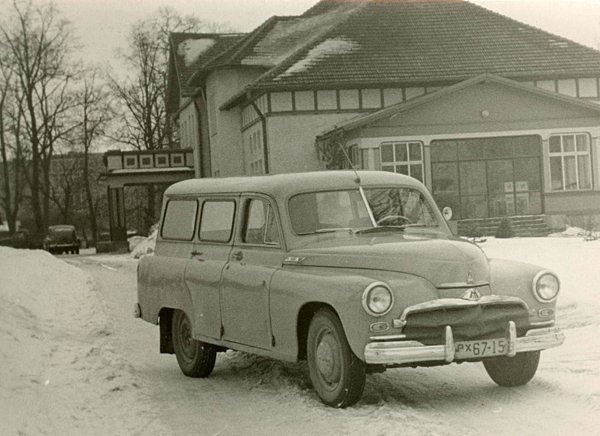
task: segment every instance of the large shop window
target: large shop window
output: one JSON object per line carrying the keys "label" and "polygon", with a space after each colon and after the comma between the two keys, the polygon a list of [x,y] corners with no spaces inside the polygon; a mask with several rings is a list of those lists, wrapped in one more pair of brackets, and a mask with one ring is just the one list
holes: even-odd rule
{"label": "large shop window", "polygon": [[549,148],[551,179],[551,186],[553,191],[582,190],[591,189],[591,170],[590,147],[590,139],[588,134],[583,133],[577,134],[554,135],[549,138]]}
{"label": "large shop window", "polygon": [[432,166],[432,191],[437,203],[440,207],[449,206],[453,208],[455,219],[464,219],[536,214],[542,212],[541,193],[541,169],[540,160],[541,140],[539,136],[481,138],[432,141],[430,149]]}
{"label": "large shop window", "polygon": [[423,157],[422,144],[419,142],[396,142],[392,143],[382,143],[380,147],[381,169],[384,171],[394,172],[410,176],[420,181],[423,181]]}

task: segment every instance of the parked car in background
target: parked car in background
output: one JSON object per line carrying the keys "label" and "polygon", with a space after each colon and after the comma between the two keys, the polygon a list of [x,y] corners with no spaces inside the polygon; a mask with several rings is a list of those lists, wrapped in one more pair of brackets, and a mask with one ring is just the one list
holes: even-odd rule
{"label": "parked car in background", "polygon": [[19,248],[23,249],[32,248],[32,244],[30,232],[26,229],[22,228],[13,233],[12,235],[7,232],[0,233],[0,246],[7,246],[15,248]]}
{"label": "parked car in background", "polygon": [[555,325],[555,307],[560,282],[554,274],[538,266],[497,259],[489,260],[476,244],[453,236],[428,190],[416,179],[392,173],[361,171],[322,172],[222,179],[196,179],[177,183],[166,190],[154,256],[143,256],[139,263],[137,316],[160,327],[160,352],[175,354],[182,372],[189,377],[207,377],[214,368],[216,352],[233,349],[290,361],[307,360],[311,383],[324,404],[342,408],[356,403],[362,395],[366,374],[389,368],[444,365],[454,362],[482,362],[491,378],[500,386],[518,386],[529,382],[537,370],[541,350],[560,345],[565,337]]}
{"label": "parked car in background", "polygon": [[80,247],[80,243],[73,225],[54,225],[49,227],[43,243],[43,249],[52,253],[60,254],[64,253],[79,254]]}

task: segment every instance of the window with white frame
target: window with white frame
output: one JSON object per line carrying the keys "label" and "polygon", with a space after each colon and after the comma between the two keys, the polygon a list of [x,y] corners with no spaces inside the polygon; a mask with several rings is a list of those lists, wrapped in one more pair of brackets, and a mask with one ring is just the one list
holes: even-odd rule
{"label": "window with white frame", "polygon": [[591,189],[591,169],[590,138],[588,134],[584,133],[570,134],[554,135],[549,138],[549,148],[551,183],[551,187],[552,191],[557,191],[580,190]]}
{"label": "window with white frame", "polygon": [[381,170],[403,174],[413,177],[420,181],[423,181],[423,156],[422,143],[418,142],[388,142],[380,144],[380,160]]}

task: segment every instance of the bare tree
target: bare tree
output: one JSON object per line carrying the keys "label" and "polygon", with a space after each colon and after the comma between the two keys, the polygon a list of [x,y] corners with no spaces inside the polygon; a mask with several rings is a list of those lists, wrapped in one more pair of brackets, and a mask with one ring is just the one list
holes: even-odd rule
{"label": "bare tree", "polygon": [[69,224],[73,224],[74,197],[80,189],[82,181],[82,156],[76,153],[62,155],[52,160],[52,169],[48,187],[48,199],[57,209],[60,215],[60,219],[62,223]]}
{"label": "bare tree", "polygon": [[[144,21],[137,23],[131,30],[128,50],[121,56],[129,74],[124,78],[112,77],[111,86],[116,97],[123,103],[123,127],[117,132],[116,139],[122,143],[139,150],[153,150],[175,146],[176,141],[173,136],[173,132],[166,115],[166,94],[169,48],[169,33],[174,32],[216,31],[221,26],[205,22],[194,16],[183,16],[169,8],[160,8],[156,14]],[[146,221],[148,227],[154,222],[155,198],[155,188],[148,186],[147,207],[148,215]]]}
{"label": "bare tree", "polygon": [[8,55],[7,67],[14,73],[18,93],[23,97],[19,108],[24,128],[18,132],[23,135],[20,140],[24,146],[28,147],[31,170],[24,173],[27,177],[31,192],[31,205],[36,229],[38,233],[43,231],[49,220],[49,190],[51,161],[57,144],[73,126],[67,125],[68,113],[74,102],[68,91],[74,72],[74,66],[70,61],[70,56],[74,46],[71,26],[69,22],[61,18],[59,12],[52,3],[33,3],[29,1],[13,0],[6,19],[0,23],[0,44]]}
{"label": "bare tree", "polygon": [[20,102],[15,90],[14,76],[4,63],[6,58],[0,54],[0,157],[2,161],[2,192],[0,192],[0,202],[4,210],[10,233],[14,233],[17,229],[17,220],[23,196],[24,174],[26,167],[21,150],[21,134],[22,122],[21,113],[18,109]]}
{"label": "bare tree", "polygon": [[98,236],[97,207],[97,199],[93,194],[91,184],[95,175],[90,167],[90,154],[98,140],[105,134],[105,130],[113,115],[110,91],[105,84],[98,80],[98,70],[94,68],[87,71],[83,77],[83,86],[78,95],[80,121],[79,134],[76,136],[82,145],[83,163],[82,175],[84,186],[90,227],[94,244],[96,243]]}

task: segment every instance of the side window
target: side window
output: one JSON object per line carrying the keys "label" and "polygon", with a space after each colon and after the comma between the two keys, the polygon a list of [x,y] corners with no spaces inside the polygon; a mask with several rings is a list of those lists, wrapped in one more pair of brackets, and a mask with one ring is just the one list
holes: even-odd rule
{"label": "side window", "polygon": [[231,237],[233,225],[235,208],[235,202],[226,200],[217,201],[209,200],[203,203],[200,225],[199,236],[202,241],[217,242],[228,242]]}
{"label": "side window", "polygon": [[274,211],[268,202],[257,199],[247,201],[245,225],[243,232],[242,239],[244,243],[267,245],[279,245],[279,233]]}
{"label": "side window", "polygon": [[161,232],[162,239],[189,241],[193,239],[198,204],[196,200],[169,200],[166,207]]}

